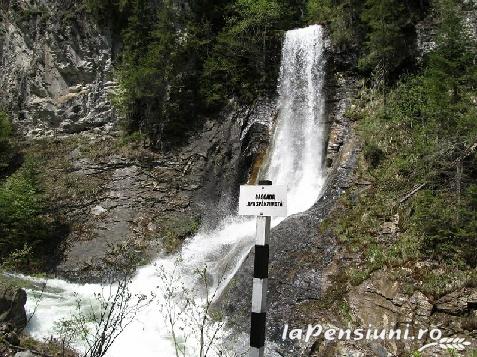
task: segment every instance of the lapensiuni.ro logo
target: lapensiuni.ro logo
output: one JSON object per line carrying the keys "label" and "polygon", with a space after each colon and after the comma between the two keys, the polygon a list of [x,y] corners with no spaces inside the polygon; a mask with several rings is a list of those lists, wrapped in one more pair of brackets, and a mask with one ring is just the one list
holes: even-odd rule
{"label": "lapensiuni.ro logo", "polygon": [[311,338],[316,338],[322,336],[325,340],[330,341],[344,340],[351,341],[373,341],[380,340],[413,341],[420,341],[427,342],[417,350],[421,352],[429,348],[436,346],[443,350],[454,349],[452,350],[463,351],[472,344],[464,338],[460,337],[444,337],[442,332],[439,328],[425,329],[421,328],[416,331],[412,329],[409,325],[402,329],[380,329],[370,326],[367,328],[343,329],[330,327],[326,328],[319,324],[315,325],[308,325],[306,329],[291,329],[287,323],[283,329],[282,340],[301,340],[308,343]]}

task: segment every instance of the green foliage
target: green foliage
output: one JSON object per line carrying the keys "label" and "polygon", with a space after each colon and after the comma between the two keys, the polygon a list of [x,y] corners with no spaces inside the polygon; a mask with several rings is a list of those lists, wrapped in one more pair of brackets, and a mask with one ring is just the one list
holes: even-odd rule
{"label": "green foliage", "polygon": [[[118,71],[118,75],[121,88],[119,102],[122,111],[126,118],[125,127],[127,132],[139,131],[151,137],[153,147],[161,139],[164,131],[168,129],[170,124],[178,125],[174,117],[172,104],[179,104],[170,100],[182,82],[178,75],[176,68],[181,65],[178,60],[184,48],[188,46],[186,35],[183,42],[178,42],[181,34],[176,31],[175,24],[177,20],[173,11],[167,6],[157,12],[157,22],[153,25],[153,18],[146,15],[147,11],[142,7],[131,14],[127,27],[123,32],[124,47],[121,64]],[[178,119],[185,119],[185,114]],[[181,102],[178,97],[176,102]],[[155,12],[151,8],[149,12]]]}
{"label": "green foliage", "polygon": [[362,20],[368,28],[365,44],[365,52],[360,61],[360,67],[365,70],[373,71],[377,79],[385,82],[389,80],[390,76],[412,57],[414,49],[415,30],[412,22],[414,15],[402,0],[366,0],[364,9],[361,16]]}
{"label": "green foliage", "polygon": [[156,5],[150,1],[137,0],[124,11],[127,15],[127,19],[121,31],[123,47],[117,71],[120,87],[114,101],[124,118],[123,127],[127,133],[138,132],[147,136],[151,147],[161,147],[165,144],[174,144],[182,142],[184,136],[198,122],[204,100],[199,96],[202,68],[212,35],[212,31],[217,25],[209,22],[207,15],[219,22],[216,5],[205,2],[194,4],[197,12],[195,15],[178,9],[168,0]]}
{"label": "green foliage", "polygon": [[162,217],[160,224],[160,232],[161,238],[163,242],[164,248],[168,253],[175,252],[179,248],[182,241],[187,238],[195,234],[198,230],[200,225],[200,220],[196,217],[185,216],[170,216]]}
{"label": "green foliage", "polygon": [[356,0],[308,0],[307,5],[307,17],[309,22],[316,23],[323,23],[328,25],[333,43],[339,48],[346,50],[350,50],[350,48],[360,44],[363,30],[363,24],[360,18],[363,8],[363,2]]}
{"label": "green foliage", "polygon": [[[352,113],[357,122],[357,128],[365,144],[357,173],[371,185],[347,193],[341,200],[341,211],[336,216],[334,231],[353,253],[359,254],[362,263],[349,271],[348,279],[353,284],[360,284],[373,271],[385,267],[396,268],[405,266],[412,269],[412,277],[399,276],[412,281],[408,284],[430,296],[438,297],[475,280],[477,249],[475,233],[477,229],[477,128],[475,100],[476,67],[471,58],[476,58],[475,43],[470,39],[462,22],[463,17],[455,1],[436,1],[439,26],[436,48],[428,54],[419,73],[403,76],[385,97],[372,89],[365,89]],[[427,261],[422,268],[417,268],[418,261]],[[394,226],[394,234],[384,228]]]}
{"label": "green foliage", "polygon": [[12,129],[11,124],[6,113],[4,112],[0,112],[0,140],[4,140],[8,138],[11,134],[12,133]]}
{"label": "green foliage", "polygon": [[258,96],[265,96],[275,89],[277,78],[279,62],[279,51],[282,35],[284,8],[277,0],[262,0],[258,1],[246,0],[237,0],[230,10],[227,23],[224,28],[218,35],[211,54],[206,60],[204,67],[204,86],[201,90],[209,105],[221,104],[228,98],[235,96],[246,102],[251,102]]}
{"label": "green foliage", "polygon": [[436,267],[431,271],[425,270],[421,272],[418,272],[421,283],[419,288],[424,294],[438,298],[450,293],[451,292],[466,287],[470,287],[472,283],[476,278],[477,276],[475,271],[464,271],[460,270],[454,265],[447,265],[443,264],[442,266]]}
{"label": "green foliage", "polygon": [[39,188],[37,168],[33,162],[27,162],[21,169],[6,179],[0,186],[0,257],[10,263],[8,268],[15,268],[21,270],[35,270],[43,263],[39,257],[48,257],[47,262],[54,258],[53,252],[58,242],[58,227],[46,217],[42,216],[45,204]]}
{"label": "green foliage", "polygon": [[[428,77],[433,78],[426,83],[433,91],[435,98],[439,102],[443,100],[447,103],[453,104],[460,99],[461,91],[465,91],[473,88],[477,83],[477,67],[473,65],[476,53],[475,44],[470,38],[469,33],[464,24],[464,16],[458,4],[455,0],[436,0],[436,16],[439,20],[439,30],[436,41],[437,47],[429,56],[429,70]],[[450,98],[447,94],[448,90],[453,94]]]}
{"label": "green foliage", "polygon": [[5,258],[1,264],[0,267],[3,270],[10,271],[14,271],[18,269],[21,269],[24,264],[29,260],[32,254],[32,247],[25,243],[24,247],[21,249],[16,249]]}
{"label": "green foliage", "polygon": [[378,147],[374,145],[368,145],[365,145],[364,152],[364,156],[370,167],[374,169],[378,166],[380,162],[384,159],[385,155],[383,151]]}
{"label": "green foliage", "polygon": [[424,234],[423,249],[427,254],[432,256],[436,259],[444,259],[449,261],[453,261],[457,264],[467,264],[473,267],[477,266],[477,254],[475,233],[477,230],[477,185],[470,185],[460,199],[460,204],[453,202],[459,198],[447,193],[442,193],[438,195],[429,190],[422,192],[414,202],[415,214],[413,221],[420,225],[420,229]]}
{"label": "green foliage", "polygon": [[113,32],[121,34],[122,51],[116,68],[120,86],[113,101],[124,117],[123,127],[127,133],[139,132],[147,136],[150,146],[155,147],[182,142],[185,134],[201,121],[201,115],[221,109],[231,97],[248,103],[260,96],[265,96],[275,91],[278,73],[282,32],[297,23],[303,0],[274,0],[196,1],[190,3],[190,9],[182,9],[172,1],[124,0],[117,2],[109,0],[86,0],[89,11],[101,22],[109,24],[113,27]]}

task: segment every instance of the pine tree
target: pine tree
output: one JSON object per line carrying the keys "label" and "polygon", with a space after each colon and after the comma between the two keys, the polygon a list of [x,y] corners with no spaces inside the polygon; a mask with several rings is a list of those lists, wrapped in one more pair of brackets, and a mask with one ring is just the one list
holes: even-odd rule
{"label": "pine tree", "polygon": [[393,73],[411,57],[413,51],[414,31],[411,21],[411,17],[402,1],[396,0],[366,0],[365,8],[362,14],[362,19],[369,29],[367,39],[365,43],[365,53],[359,62],[362,69],[371,71],[378,77],[377,80],[384,83],[388,82]]}
{"label": "pine tree", "polygon": [[435,90],[441,93],[452,93],[452,102],[455,103],[459,100],[461,89],[467,89],[473,85],[477,84],[477,70],[475,64],[477,52],[475,49],[477,45],[469,36],[469,29],[466,29],[463,22],[464,16],[458,3],[454,0],[439,0],[436,4],[436,16],[439,22],[438,27],[438,33],[436,41],[436,49],[429,54],[429,64],[428,77],[432,79],[428,84],[432,86]]}

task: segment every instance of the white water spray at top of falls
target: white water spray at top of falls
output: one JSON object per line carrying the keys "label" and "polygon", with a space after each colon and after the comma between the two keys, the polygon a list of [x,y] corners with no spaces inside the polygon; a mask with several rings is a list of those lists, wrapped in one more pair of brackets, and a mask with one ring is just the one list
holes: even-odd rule
{"label": "white water spray at top of falls", "polygon": [[[324,181],[324,176],[322,168],[325,135],[324,112],[324,36],[322,26],[315,25],[305,28],[288,31],[284,40],[279,85],[279,112],[267,161],[261,173],[261,177],[272,180],[274,184],[288,185],[288,205],[289,215],[304,211],[313,205],[319,197]],[[234,275],[254,243],[255,218],[228,217],[213,231],[202,230],[185,242],[180,253],[176,255],[159,257],[154,263],[138,269],[130,285],[131,293],[144,294],[154,291],[158,300],[163,298],[157,287],[162,285],[157,270],[158,265],[166,272],[177,271],[179,281],[186,286],[195,286],[195,271],[207,265],[207,271],[216,284],[219,280],[221,285],[216,287],[220,291]],[[176,353],[164,314],[159,307],[161,302],[151,304],[139,312],[135,319],[118,338],[108,353],[109,357],[128,357],[132,356],[151,357],[175,357]],[[34,300],[29,300],[27,307],[30,311],[36,309],[28,330],[36,338],[48,338],[55,333],[55,321],[68,318],[74,313],[78,296],[83,301],[92,300],[94,293],[100,291],[101,287],[95,284],[74,284],[59,279],[48,281],[48,290],[37,306]],[[195,339],[186,341],[188,356],[198,356]],[[272,226],[280,223],[283,219],[273,220]],[[204,296],[196,296],[199,303]],[[34,281],[38,279],[26,278]]]}

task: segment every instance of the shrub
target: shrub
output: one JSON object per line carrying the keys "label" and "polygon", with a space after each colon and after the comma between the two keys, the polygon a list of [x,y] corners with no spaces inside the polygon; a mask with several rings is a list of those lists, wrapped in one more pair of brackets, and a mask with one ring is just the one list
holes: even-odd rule
{"label": "shrub", "polygon": [[366,144],[364,150],[364,156],[369,166],[374,169],[377,168],[381,161],[384,159],[385,155],[382,149],[381,149],[377,146],[373,144]]}
{"label": "shrub", "polygon": [[[28,271],[40,269],[52,264],[57,257],[55,253],[64,228],[60,225],[43,214],[45,209],[45,202],[39,187],[38,174],[34,162],[28,161],[21,169],[6,179],[0,186],[0,257],[6,261],[14,263],[15,267],[9,267]],[[22,254],[26,251],[30,254]]]}

